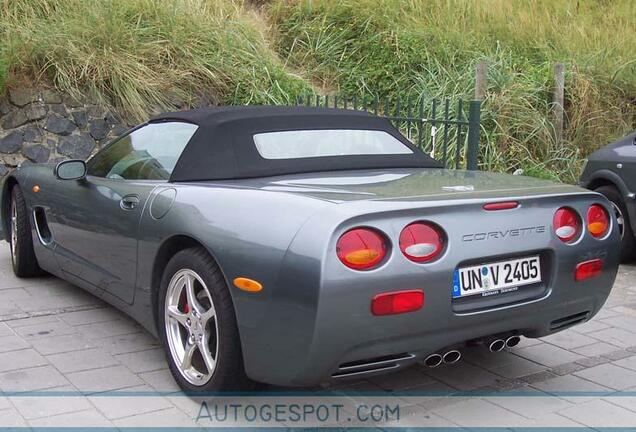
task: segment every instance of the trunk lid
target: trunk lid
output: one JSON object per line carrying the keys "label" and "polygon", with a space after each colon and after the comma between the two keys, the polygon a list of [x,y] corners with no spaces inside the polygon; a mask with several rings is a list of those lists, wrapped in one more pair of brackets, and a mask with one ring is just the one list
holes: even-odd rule
{"label": "trunk lid", "polygon": [[520,196],[563,194],[581,192],[579,187],[529,177],[485,172],[437,169],[395,169],[382,171],[372,170],[326,172],[242,180],[230,183],[243,187],[297,194],[338,203],[364,200],[385,201],[418,199],[418,201],[481,198],[487,199]]}

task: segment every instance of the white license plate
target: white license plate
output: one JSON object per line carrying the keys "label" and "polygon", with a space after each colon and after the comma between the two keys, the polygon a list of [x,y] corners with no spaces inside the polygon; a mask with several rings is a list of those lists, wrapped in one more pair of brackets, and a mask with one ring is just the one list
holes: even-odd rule
{"label": "white license plate", "polygon": [[541,272],[539,255],[517,259],[459,268],[455,270],[453,280],[452,297],[456,298],[480,294],[484,296],[494,295],[515,290],[519,287],[541,281]]}

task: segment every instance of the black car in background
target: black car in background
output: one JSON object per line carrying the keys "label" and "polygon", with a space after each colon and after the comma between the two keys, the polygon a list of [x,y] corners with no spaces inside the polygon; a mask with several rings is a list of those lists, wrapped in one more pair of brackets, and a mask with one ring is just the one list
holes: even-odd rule
{"label": "black car in background", "polygon": [[636,131],[626,137],[603,147],[590,155],[580,179],[580,184],[584,187],[594,190],[606,196],[611,202],[616,215],[622,240],[621,249],[621,256],[623,261],[627,261],[635,257],[636,251],[636,233],[634,229],[636,225]]}

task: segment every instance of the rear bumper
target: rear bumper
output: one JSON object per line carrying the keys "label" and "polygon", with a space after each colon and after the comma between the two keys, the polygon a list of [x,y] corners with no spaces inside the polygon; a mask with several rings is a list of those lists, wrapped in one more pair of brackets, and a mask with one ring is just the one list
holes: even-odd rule
{"label": "rear bumper", "polygon": [[[306,386],[341,378],[367,376],[398,369],[409,365],[447,347],[458,346],[467,341],[499,334],[514,333],[534,338],[560,331],[570,326],[589,320],[601,309],[610,292],[618,269],[618,257],[612,253],[605,256],[605,268],[601,276],[575,283],[573,275],[577,260],[561,263],[559,271],[542,297],[520,303],[507,304],[473,313],[457,314],[450,309],[451,290],[449,282],[424,283],[425,305],[420,311],[390,316],[373,316],[369,308],[371,295],[358,294],[358,299],[342,300],[339,295],[322,295],[318,316],[313,325],[305,328],[301,323],[297,326],[290,323],[285,333],[279,335],[295,339],[293,332],[308,343],[304,345],[288,344],[288,351],[275,354],[271,348],[257,361],[260,366],[269,365],[251,378],[279,385]],[[400,359],[363,368],[349,367],[351,363],[360,364],[383,357]]]}
{"label": "rear bumper", "polygon": [[[380,373],[406,366],[446,347],[458,345],[470,340],[511,332],[531,337],[538,337],[559,331],[571,325],[588,320],[598,312],[610,293],[619,266],[619,235],[614,226],[607,238],[598,241],[587,234],[574,244],[566,245],[556,238],[549,227],[522,238],[488,238],[482,241],[451,241],[441,258],[432,263],[421,265],[407,261],[394,246],[384,263],[377,269],[361,272],[352,271],[336,260],[334,239],[324,249],[324,232],[318,229],[299,233],[286,257],[285,269],[267,307],[258,308],[264,314],[258,325],[241,329],[246,371],[252,379],[279,385],[306,386],[341,378],[360,369],[349,367],[371,359],[398,358],[393,362],[383,363],[365,374]],[[538,253],[542,255],[543,288],[529,296],[523,296],[523,290],[501,295],[500,300],[472,309],[454,309],[451,290],[454,269],[460,266],[491,262],[509,257],[531,256]],[[330,238],[336,238],[353,224],[375,226],[393,240],[397,238],[401,229],[413,220],[426,219],[442,225],[455,240],[476,229],[512,229],[520,222],[504,212],[485,215],[476,212],[467,226],[465,212],[448,210],[441,216],[414,209],[402,211],[397,217],[393,214],[367,222],[364,217],[342,224]],[[373,316],[370,309],[371,298],[377,293],[421,288],[425,294],[424,307],[418,311],[397,315]],[[556,196],[553,203],[548,200],[524,209],[524,226],[536,225],[536,220],[545,220],[561,204]],[[604,260],[604,271],[596,277],[578,283],[573,279],[577,263],[597,258]],[[569,203],[582,215],[591,202],[603,202],[597,194]]]}

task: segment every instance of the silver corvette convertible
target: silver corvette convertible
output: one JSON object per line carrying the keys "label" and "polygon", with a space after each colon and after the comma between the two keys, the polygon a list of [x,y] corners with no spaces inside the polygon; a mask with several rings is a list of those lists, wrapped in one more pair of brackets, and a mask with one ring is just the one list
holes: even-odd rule
{"label": "silver corvette convertible", "polygon": [[102,149],[88,161],[70,160],[54,165],[26,165],[11,172],[2,184],[2,227],[11,248],[14,272],[21,278],[47,272],[78,285],[132,316],[162,340],[174,379],[187,391],[205,391],[246,388],[254,382],[299,386],[394,371],[419,362],[431,367],[458,361],[465,344],[484,343],[492,352],[517,344],[520,336],[540,337],[586,321],[599,311],[611,290],[619,262],[619,234],[610,204],[602,195],[573,186],[502,174],[446,170],[410,143],[387,120],[366,113],[331,109],[256,107],[223,107],[163,114],[135,128]]}

